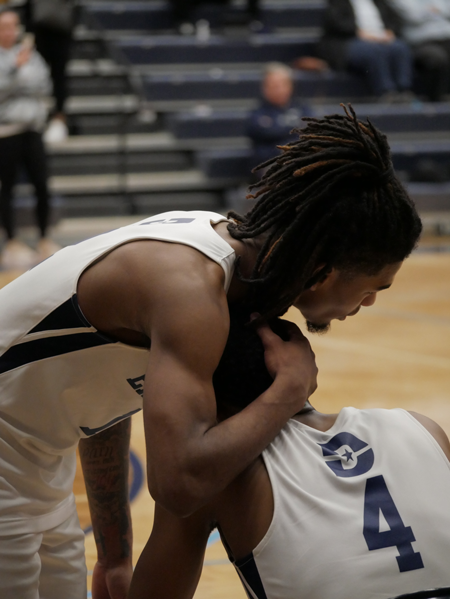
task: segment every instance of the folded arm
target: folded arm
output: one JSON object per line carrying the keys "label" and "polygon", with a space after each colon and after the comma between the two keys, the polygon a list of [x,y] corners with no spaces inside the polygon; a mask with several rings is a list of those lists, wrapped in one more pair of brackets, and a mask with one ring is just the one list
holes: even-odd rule
{"label": "folded arm", "polygon": [[178,515],[185,516],[198,509],[224,488],[261,453],[281,429],[289,418],[298,411],[315,388],[316,370],[313,354],[307,341],[296,328],[290,340],[285,342],[269,330],[265,330],[266,360],[272,365],[270,370],[275,380],[269,389],[240,413],[218,424],[212,377],[222,354],[228,334],[228,310],[225,293],[219,294],[212,284],[200,281],[184,281],[182,293],[168,295],[160,304],[165,307],[154,316],[151,334],[152,344],[144,394],[144,420],[146,435],[149,489],[155,500]]}

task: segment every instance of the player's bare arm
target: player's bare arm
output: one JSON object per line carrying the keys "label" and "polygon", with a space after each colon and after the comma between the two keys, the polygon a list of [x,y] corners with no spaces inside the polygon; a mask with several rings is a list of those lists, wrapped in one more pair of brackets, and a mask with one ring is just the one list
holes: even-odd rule
{"label": "player's bare arm", "polygon": [[98,434],[80,441],[79,450],[85,481],[98,556],[98,560],[95,566],[92,583],[92,594],[94,599],[124,599],[132,576],[132,530],[128,494],[129,448],[131,425],[130,419],[126,419]]}
{"label": "player's bare arm", "polygon": [[149,539],[137,563],[127,599],[190,599],[194,596],[202,570],[205,552],[209,535],[214,525],[211,514],[211,508],[208,506],[186,518],[178,517],[156,504],[153,528]]}
{"label": "player's bare arm", "polygon": [[148,542],[140,557],[135,569],[128,599],[190,599],[194,596],[201,572],[209,534],[220,521],[221,534],[226,531],[225,538],[236,560],[245,557],[256,547],[266,533],[272,519],[273,511],[273,496],[270,483],[262,459],[260,458],[255,461],[229,485],[226,489],[200,510],[185,518],[180,518],[156,504],[153,528]]}
{"label": "player's bare arm", "polygon": [[146,432],[149,489],[154,498],[168,509],[183,515],[192,513],[222,489],[260,453],[276,435],[288,419],[299,410],[316,385],[316,368],[313,355],[306,339],[298,332],[286,343],[266,330],[266,354],[280,353],[281,359],[270,361],[277,364],[274,385],[255,402],[240,414],[218,425],[216,421],[216,407],[212,378],[227,340],[229,322],[227,298],[223,288],[223,269],[195,250],[174,244],[148,241],[130,244],[114,251],[121,253],[121,260],[108,261],[108,257],[85,273],[80,281],[79,294],[81,308],[91,323],[99,329],[126,342],[143,344],[151,338],[151,349],[144,394],[144,420]]}

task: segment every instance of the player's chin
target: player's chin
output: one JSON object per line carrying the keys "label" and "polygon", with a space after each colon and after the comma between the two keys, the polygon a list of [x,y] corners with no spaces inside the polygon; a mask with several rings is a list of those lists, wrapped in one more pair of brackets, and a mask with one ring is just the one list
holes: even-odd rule
{"label": "player's chin", "polygon": [[331,325],[330,323],[315,323],[308,320],[306,322],[308,332],[318,334],[323,334],[327,333],[330,329]]}

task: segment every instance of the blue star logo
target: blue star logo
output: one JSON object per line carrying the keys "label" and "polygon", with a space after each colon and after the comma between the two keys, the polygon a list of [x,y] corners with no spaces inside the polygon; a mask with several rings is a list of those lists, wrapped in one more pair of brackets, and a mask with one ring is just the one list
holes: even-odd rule
{"label": "blue star logo", "polygon": [[343,456],[341,457],[346,458],[347,462],[350,460],[354,461],[352,455],[353,455],[352,452],[351,452],[346,449]]}
{"label": "blue star logo", "polygon": [[[336,476],[346,478],[358,476],[364,474],[370,470],[374,463],[374,452],[366,443],[351,433],[343,431],[332,437],[326,444],[319,443],[326,465],[333,471]],[[355,463],[350,465],[350,460]],[[353,457],[354,453],[356,457]]]}

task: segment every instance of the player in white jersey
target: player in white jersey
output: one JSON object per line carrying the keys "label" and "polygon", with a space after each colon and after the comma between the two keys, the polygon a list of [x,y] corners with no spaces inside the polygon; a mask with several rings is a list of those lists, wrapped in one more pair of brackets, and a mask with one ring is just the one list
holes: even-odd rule
{"label": "player in white jersey", "polygon": [[[207,539],[213,527],[217,526],[249,599],[390,599],[400,594],[450,586],[449,558],[450,552],[450,512],[447,505],[450,492],[450,443],[442,429],[427,417],[400,410],[343,408],[339,414],[320,414],[308,404],[300,413],[290,420],[261,456],[208,505],[187,519],[179,519],[157,506],[153,533],[137,567],[129,599],[191,599],[201,568]],[[224,415],[242,409],[270,383],[270,377],[265,369],[262,345],[253,332],[232,321],[229,343],[215,376],[216,398]],[[171,570],[171,564],[177,564],[176,577]]]}
{"label": "player in white jersey", "polygon": [[[228,305],[245,304],[265,317],[295,305],[315,329],[325,329],[333,319],[343,319],[374,303],[377,292],[390,286],[402,262],[415,246],[422,227],[416,210],[393,172],[386,139],[375,129],[350,114],[310,121],[295,144],[286,148],[260,181],[262,195],[253,211],[243,216],[232,213],[229,221],[217,213],[177,212],[162,214],[63,250],[0,291],[0,550],[0,593],[2,599],[34,597],[60,561],[70,564],[64,542],[74,510],[72,494],[75,448],[79,444],[99,558],[93,577],[93,597],[125,598],[132,572],[130,520],[126,489],[130,414],[143,407],[146,435],[148,485],[154,498],[172,512],[186,516],[203,505],[255,459],[316,388],[316,365],[308,342],[294,326],[290,340],[283,342],[262,325],[268,366],[275,380],[272,386],[242,414],[218,425],[212,377],[226,342],[229,323]],[[65,590],[52,583],[46,597],[80,598],[84,592],[82,575],[79,585],[71,582]]]}

